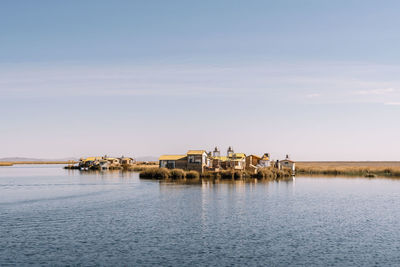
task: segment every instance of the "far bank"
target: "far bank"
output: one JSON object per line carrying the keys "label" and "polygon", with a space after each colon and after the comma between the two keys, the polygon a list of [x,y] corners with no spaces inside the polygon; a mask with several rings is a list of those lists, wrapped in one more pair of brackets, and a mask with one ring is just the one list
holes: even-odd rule
{"label": "far bank", "polygon": [[297,164],[296,175],[335,175],[333,176],[342,175],[350,176],[369,177],[395,177],[400,178],[400,161],[299,161],[295,164]]}

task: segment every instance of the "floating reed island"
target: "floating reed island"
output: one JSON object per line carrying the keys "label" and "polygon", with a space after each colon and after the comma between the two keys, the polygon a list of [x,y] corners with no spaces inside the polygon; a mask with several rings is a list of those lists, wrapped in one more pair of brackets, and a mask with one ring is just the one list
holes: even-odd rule
{"label": "floating reed island", "polygon": [[154,167],[156,163],[148,162],[138,162],[133,158],[127,157],[121,156],[123,157],[112,157],[105,156],[101,157],[95,157],[81,158],[77,164],[70,164],[64,167],[66,169],[77,169],[83,171],[100,170],[98,171],[109,170],[117,170],[136,171],[140,171],[146,168],[150,167]]}
{"label": "floating reed island", "polygon": [[160,156],[158,163],[138,163],[134,158],[124,157],[115,158],[106,156],[100,157],[95,157],[81,158],[77,164],[71,164],[65,167],[67,169],[78,169],[82,171],[88,171],[95,170],[99,171],[108,170],[119,170],[140,172],[140,177],[150,179],[197,179],[202,178],[225,179],[245,179],[247,178],[278,179],[286,177],[292,177],[295,173],[295,162],[290,159],[288,154],[284,160],[270,160],[270,153],[265,153],[261,156],[253,155],[247,155],[243,153],[235,153],[232,147],[229,147],[225,156],[221,156],[220,150],[216,146],[213,152],[208,152],[205,150],[190,150],[184,155],[164,155]]}
{"label": "floating reed island", "polygon": [[295,174],[295,162],[289,158],[288,154],[284,160],[271,160],[268,152],[260,156],[252,154],[248,155],[244,153],[235,153],[232,147],[228,148],[225,156],[222,156],[217,146],[212,153],[205,150],[189,150],[186,154],[178,155],[162,155],[159,159],[159,168],[155,168],[144,170],[140,173],[140,178],[157,179],[196,179],[200,178],[225,179],[245,179],[249,178],[276,179],[291,177]]}
{"label": "floating reed island", "polygon": [[205,150],[189,150],[186,154],[176,155],[162,155],[159,159],[159,167],[161,168],[174,169],[193,170],[202,174],[206,172],[219,172],[228,170],[233,171],[243,172],[245,171],[252,174],[257,174],[259,169],[270,168],[281,170],[285,169],[290,170],[293,175],[295,174],[295,163],[287,154],[285,159],[281,160],[271,160],[270,153],[265,153],[260,156],[252,154],[248,155],[241,153],[234,152],[232,147],[228,148],[225,156],[221,155],[220,149],[216,146],[213,152],[208,152]]}
{"label": "floating reed island", "polygon": [[208,171],[201,173],[193,170],[187,171],[180,169],[175,169],[159,168],[149,168],[140,172],[140,178],[145,179],[168,180],[193,180],[208,179],[213,180],[217,179],[226,180],[258,179],[268,179],[272,180],[289,179],[293,177],[292,173],[289,169],[279,170],[275,168],[271,167],[267,167],[259,169],[257,173],[253,173],[246,171],[229,170],[215,171]]}
{"label": "floating reed island", "polygon": [[387,177],[400,178],[400,162],[392,161],[331,161],[295,162],[288,155],[282,160],[272,160],[269,153],[265,153],[260,156],[252,154],[236,153],[231,146],[226,150],[226,155],[222,155],[218,147],[211,152],[204,150],[189,150],[186,154],[174,155],[169,154],[160,156],[158,162],[138,162],[133,158],[121,156],[122,157],[107,157],[109,156],[83,158],[77,163],[72,163],[65,167],[67,169],[78,169],[83,171],[94,170],[119,170],[140,172],[140,178],[155,179],[194,179],[205,178],[228,179],[266,178],[271,179],[279,179],[296,175],[301,176],[319,175],[332,176],[375,177]]}

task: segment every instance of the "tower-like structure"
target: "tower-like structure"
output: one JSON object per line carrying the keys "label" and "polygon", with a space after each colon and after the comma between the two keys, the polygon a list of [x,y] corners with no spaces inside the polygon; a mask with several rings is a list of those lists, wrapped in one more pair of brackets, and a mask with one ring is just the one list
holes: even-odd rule
{"label": "tower-like structure", "polygon": [[220,157],[220,152],[217,146],[216,146],[213,152],[213,157]]}
{"label": "tower-like structure", "polygon": [[227,151],[227,157],[229,158],[233,157],[234,152],[231,146],[230,145]]}

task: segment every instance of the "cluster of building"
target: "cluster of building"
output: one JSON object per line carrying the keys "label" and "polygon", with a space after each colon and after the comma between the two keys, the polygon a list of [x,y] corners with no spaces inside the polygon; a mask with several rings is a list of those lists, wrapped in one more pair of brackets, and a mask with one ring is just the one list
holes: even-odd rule
{"label": "cluster of building", "polygon": [[129,167],[135,163],[135,159],[127,157],[121,156],[123,157],[116,158],[105,156],[101,157],[95,157],[81,158],[77,166],[78,169],[83,170],[97,170],[118,169],[124,169]]}
{"label": "cluster of building", "polygon": [[159,159],[159,166],[162,167],[172,169],[177,168],[187,170],[194,170],[202,173],[205,171],[235,170],[242,171],[246,170],[255,174],[259,168],[272,167],[279,168],[277,169],[287,168],[291,169],[294,175],[295,169],[295,162],[290,159],[288,155],[282,160],[271,161],[269,153],[266,153],[261,156],[253,155],[247,155],[243,153],[235,153],[231,146],[227,151],[226,156],[222,156],[217,146],[212,153],[205,150],[190,150],[184,155],[162,155]]}

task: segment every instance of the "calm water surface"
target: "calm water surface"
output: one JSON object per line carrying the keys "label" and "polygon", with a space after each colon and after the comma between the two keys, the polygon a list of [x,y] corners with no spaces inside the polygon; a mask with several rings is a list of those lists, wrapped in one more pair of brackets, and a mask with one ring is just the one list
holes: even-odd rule
{"label": "calm water surface", "polygon": [[58,166],[22,166],[0,167],[0,265],[122,265],[141,266],[145,265],[184,266],[203,265],[210,266],[253,265],[286,266],[290,265],[347,266],[400,265],[400,180],[355,178],[298,178],[290,182],[247,183],[243,182],[193,185],[163,183],[139,179],[137,173],[83,173],[73,170],[65,170]]}

